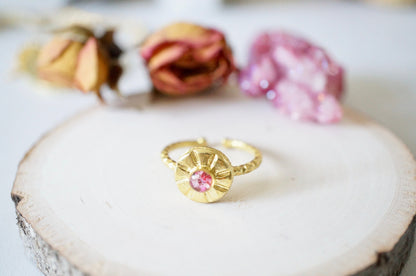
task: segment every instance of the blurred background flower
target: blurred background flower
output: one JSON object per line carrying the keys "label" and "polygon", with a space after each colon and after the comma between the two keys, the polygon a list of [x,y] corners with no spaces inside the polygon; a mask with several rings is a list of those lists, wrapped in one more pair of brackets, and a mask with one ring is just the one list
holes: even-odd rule
{"label": "blurred background flower", "polygon": [[141,54],[145,60],[154,86],[162,93],[170,95],[183,95],[196,93],[208,88],[214,84],[226,81],[231,72],[235,69],[231,50],[226,41],[224,35],[220,31],[188,23],[176,23],[163,28],[149,36],[142,45]]}
{"label": "blurred background flower", "polygon": [[[113,39],[114,30],[105,30],[101,36],[97,36],[91,29],[81,26],[71,26],[54,32],[54,36],[49,42],[35,50],[33,48],[26,48],[20,55],[20,59],[21,67],[26,69],[37,78],[45,81],[52,85],[80,89],[83,93],[93,92],[103,101],[100,91],[102,85],[107,84],[113,90],[118,92],[117,84],[123,70],[119,64],[118,60],[122,52]],[[30,63],[36,62],[35,66]]]}
{"label": "blurred background flower", "polygon": [[251,47],[248,66],[240,72],[239,83],[242,90],[247,94],[253,96],[265,95],[283,113],[294,119],[312,120],[321,123],[331,123],[339,121],[342,116],[342,109],[339,102],[343,92],[343,68],[330,58],[328,54],[321,48],[312,44],[306,40],[284,32],[277,31],[260,34],[255,40]]}

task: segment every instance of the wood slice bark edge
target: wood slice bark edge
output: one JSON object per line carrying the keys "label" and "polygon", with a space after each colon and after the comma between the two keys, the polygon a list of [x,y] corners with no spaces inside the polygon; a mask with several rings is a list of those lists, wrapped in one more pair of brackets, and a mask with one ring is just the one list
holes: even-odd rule
{"label": "wood slice bark edge", "polygon": [[[18,209],[19,202],[25,198],[25,194],[18,191],[14,187],[12,193],[12,199],[16,205],[17,222],[21,236],[26,247],[40,270],[46,275],[89,275],[89,273],[71,263],[68,258],[60,253],[53,245],[49,244],[42,238],[41,234],[36,232],[30,222],[26,219],[24,214],[20,213]],[[409,256],[414,239],[416,226],[416,217],[414,216],[407,228],[403,230],[403,234],[391,250],[383,252],[377,252],[377,257],[374,263],[368,265],[366,268],[350,273],[350,275],[399,275]],[[27,153],[19,166],[31,155],[32,151],[37,147],[36,143]],[[41,141],[55,131],[52,131],[39,140]],[[74,118],[61,125],[58,129],[69,122],[73,122]],[[81,117],[80,115],[75,117]]]}

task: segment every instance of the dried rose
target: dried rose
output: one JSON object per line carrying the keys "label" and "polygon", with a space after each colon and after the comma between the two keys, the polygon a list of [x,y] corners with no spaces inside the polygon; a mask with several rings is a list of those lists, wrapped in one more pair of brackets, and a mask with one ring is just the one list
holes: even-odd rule
{"label": "dried rose", "polygon": [[250,55],[249,65],[239,73],[239,81],[241,89],[247,94],[253,96],[266,95],[280,111],[294,119],[312,120],[321,123],[330,123],[339,121],[342,116],[342,109],[339,102],[343,92],[343,83],[344,73],[343,68],[330,58],[324,50],[303,39],[281,32],[261,34],[252,45]]}
{"label": "dried rose", "polygon": [[54,84],[62,86],[72,86],[79,53],[83,47],[83,43],[63,38],[57,37],[54,38],[42,48],[39,54],[37,64],[37,72],[39,77]]}
{"label": "dried rose", "polygon": [[112,39],[113,35],[113,31],[108,31],[100,38],[94,36],[93,32],[88,29],[77,26],[62,31],[41,49],[37,61],[37,76],[42,79],[56,85],[77,88],[86,93],[91,91],[96,93],[98,97],[102,100],[100,92],[101,86],[106,83],[113,89],[117,89],[117,82],[121,74],[121,68],[118,64],[118,58],[121,52]]}
{"label": "dried rose", "polygon": [[98,92],[102,84],[103,84],[107,81],[109,72],[109,62],[107,57],[103,51],[99,46],[97,39],[91,36],[86,43],[79,53],[78,58],[77,64],[74,77],[74,83],[77,88],[84,92],[92,91],[96,91]]}
{"label": "dried rose", "polygon": [[175,23],[164,28],[149,36],[142,45],[141,54],[145,60],[154,86],[162,93],[170,95],[182,95],[195,93],[203,90],[220,81],[225,81],[230,74],[235,68],[231,50],[227,44],[224,35],[219,31],[187,23]]}

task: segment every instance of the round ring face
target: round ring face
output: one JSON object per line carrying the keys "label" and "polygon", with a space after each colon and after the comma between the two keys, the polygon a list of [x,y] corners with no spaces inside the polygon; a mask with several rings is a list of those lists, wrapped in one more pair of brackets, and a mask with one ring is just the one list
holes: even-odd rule
{"label": "round ring face", "polygon": [[193,147],[188,151],[177,161],[177,165],[175,173],[175,179],[179,189],[185,196],[195,201],[204,203],[215,202],[224,196],[230,188],[234,177],[233,168],[228,158],[221,152],[213,148],[200,146],[202,147]]}

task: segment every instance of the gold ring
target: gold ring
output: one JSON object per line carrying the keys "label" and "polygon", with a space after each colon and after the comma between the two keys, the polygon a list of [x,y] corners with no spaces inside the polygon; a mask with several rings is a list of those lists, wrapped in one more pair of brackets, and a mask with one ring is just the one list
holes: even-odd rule
{"label": "gold ring", "polygon": [[[254,155],[254,159],[243,165],[233,166],[226,155],[214,148],[208,146],[205,138],[199,138],[194,141],[183,141],[171,144],[167,146],[162,150],[161,155],[162,160],[167,166],[175,171],[175,180],[180,191],[189,198],[195,201],[203,203],[208,203],[217,201],[225,195],[230,189],[234,176],[246,174],[256,169],[262,163],[262,156],[260,151],[256,148],[239,140],[225,139],[222,141],[222,145],[227,148],[235,148],[247,151]],[[180,157],[178,161],[173,160],[169,155],[170,151],[183,147],[192,147]]]}

